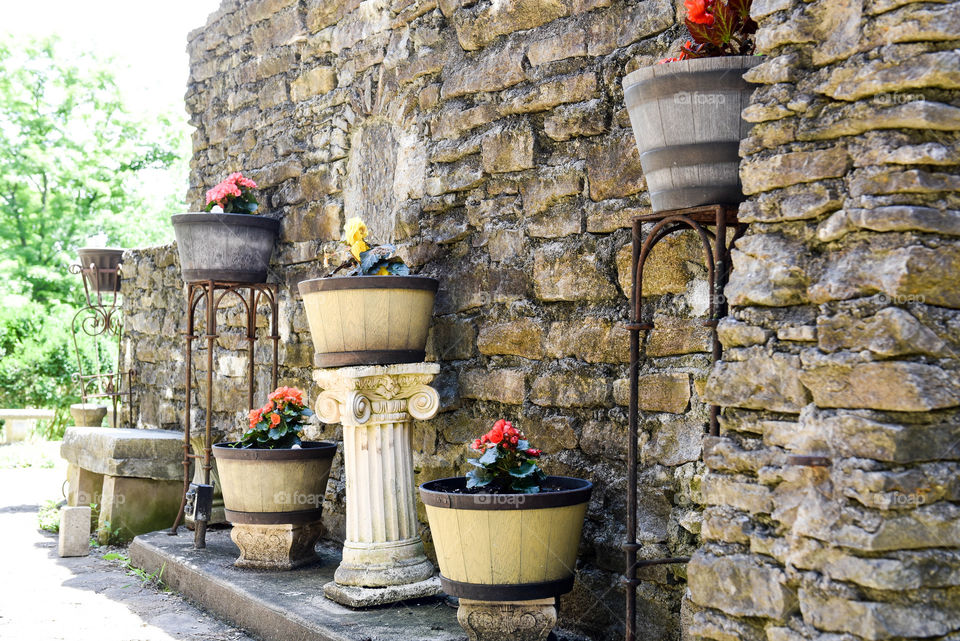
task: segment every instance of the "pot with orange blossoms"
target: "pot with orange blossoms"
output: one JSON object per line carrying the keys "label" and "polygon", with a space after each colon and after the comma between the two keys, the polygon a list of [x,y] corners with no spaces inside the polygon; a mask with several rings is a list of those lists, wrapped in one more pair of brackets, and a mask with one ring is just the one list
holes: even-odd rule
{"label": "pot with orange blossoms", "polygon": [[744,200],[739,179],[739,143],[748,134],[749,126],[741,117],[742,111],[749,103],[753,88],[743,76],[762,59],[754,54],[756,25],[750,16],[751,0],[685,0],[687,36],[674,55],[630,73],[623,80],[624,95],[654,211],[659,212],[714,204],[735,205]]}
{"label": "pot with orange blossoms", "polygon": [[219,281],[238,283],[265,283],[279,225],[279,220],[262,215],[253,190],[257,187],[255,182],[240,172],[235,172],[206,192],[203,212],[172,215],[180,260],[182,277],[186,282]]}
{"label": "pot with orange blossoms", "polygon": [[314,546],[322,531],[321,522],[323,500],[333,458],[337,450],[336,443],[303,441],[303,430],[313,414],[305,402],[302,390],[282,386],[269,395],[266,405],[250,411],[248,428],[236,442],[218,443],[213,446],[224,499],[226,519],[234,526],[231,536],[242,552],[236,566],[266,569],[291,569],[316,560]]}
{"label": "pot with orange blossoms", "polygon": [[425,346],[435,298],[439,283],[436,279],[420,275],[412,275],[393,244],[375,244],[368,226],[357,216],[346,221],[339,247],[324,256],[324,266],[335,266],[329,276],[301,281],[299,285],[316,353],[315,364],[320,367],[337,367],[361,365],[382,365],[421,362],[425,359]]}
{"label": "pot with orange blossoms", "polygon": [[481,601],[526,601],[555,597],[572,590],[582,526],[593,485],[585,479],[548,475],[540,468],[542,451],[534,447],[523,432],[508,421],[502,419],[495,422],[490,430],[468,445],[476,456],[467,460],[471,468],[466,476],[441,479],[424,483],[420,488],[439,562],[443,589],[450,595]]}

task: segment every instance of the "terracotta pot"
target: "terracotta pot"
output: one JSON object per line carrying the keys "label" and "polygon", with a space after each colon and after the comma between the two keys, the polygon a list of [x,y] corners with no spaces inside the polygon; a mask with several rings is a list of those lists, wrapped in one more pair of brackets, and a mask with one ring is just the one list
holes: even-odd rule
{"label": "terracotta pot", "polygon": [[425,357],[425,346],[438,284],[435,279],[418,276],[351,276],[307,280],[299,284],[317,357],[314,364],[319,367],[332,367],[422,362]]}
{"label": "terracotta pot", "polygon": [[96,269],[96,279],[92,271],[83,273],[83,277],[91,293],[114,293],[119,291],[120,285],[120,276],[118,272],[124,250],[115,248],[80,248],[78,252],[79,263],[84,270]]}
{"label": "terracotta pot", "polygon": [[185,282],[214,281],[245,283],[262,283],[266,281],[269,264],[279,227],[279,221],[262,216],[245,214],[206,213],[188,213],[171,216],[176,236],[182,276]]}
{"label": "terracotta pot", "polygon": [[563,486],[563,491],[535,494],[470,494],[454,493],[467,485],[464,476],[427,482],[420,486],[439,563],[443,590],[452,596],[485,601],[518,601],[555,597],[571,590],[584,517],[592,489],[590,481],[567,477],[548,477],[546,483]]}
{"label": "terracotta pot", "polygon": [[292,524],[320,521],[322,505],[331,465],[338,446],[334,443],[324,442],[303,442],[300,449],[244,449],[232,447],[233,443],[219,443],[212,445],[223,495],[226,519],[231,523],[252,524]]}
{"label": "terracotta pot", "polygon": [[748,133],[750,125],[741,119],[741,112],[749,103],[753,87],[742,78],[744,73],[763,59],[757,56],[730,56],[687,60],[644,67],[626,76],[623,81],[624,94],[654,212],[715,204],[738,204],[743,198],[739,176],[739,143]]}

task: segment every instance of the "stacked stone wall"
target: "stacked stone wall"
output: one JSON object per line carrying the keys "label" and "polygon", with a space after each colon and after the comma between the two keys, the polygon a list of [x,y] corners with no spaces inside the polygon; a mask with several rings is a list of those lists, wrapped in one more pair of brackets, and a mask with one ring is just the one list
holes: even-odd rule
{"label": "stacked stone wall", "polygon": [[[464,473],[468,443],[500,416],[514,420],[545,453],[547,471],[590,478],[597,485],[587,516],[575,591],[561,599],[561,626],[594,639],[621,639],[623,632],[622,543],[624,522],[628,335],[619,324],[628,317],[630,217],[651,211],[619,83],[626,72],[655,62],[681,39],[682,2],[671,0],[259,0],[226,0],[205,26],[190,36],[191,75],[185,103],[196,128],[187,209],[200,209],[204,192],[230,172],[240,170],[257,180],[265,214],[283,221],[269,280],[280,283],[280,384],[300,386],[314,398],[313,350],[296,283],[331,272],[342,221],[357,214],[367,221],[377,241],[395,241],[414,270],[441,280],[427,357],[441,364],[442,414],[415,428],[416,481]],[[643,339],[639,555],[644,558],[689,555],[699,546],[701,441],[709,414],[702,397],[709,366],[709,335],[699,320],[710,302],[696,238],[684,234],[660,243],[648,263],[645,292],[653,301],[658,328]],[[137,387],[142,427],[183,428],[183,292],[172,247],[136,251],[137,275],[123,283],[131,321],[126,356],[140,371]],[[228,334],[218,342],[213,424],[219,433],[237,432],[246,410],[242,321],[239,308],[228,308],[217,319]],[[682,565],[642,570],[639,605],[641,638],[679,640],[685,575]],[[324,508],[330,538],[342,538],[344,487],[336,466]],[[193,425],[202,426],[205,354],[197,351]],[[265,396],[270,372],[257,367],[258,403]],[[336,429],[316,427],[314,436],[338,439]],[[257,359],[267,362],[269,343],[260,342]]]}
{"label": "stacked stone wall", "polygon": [[[725,641],[955,639],[960,629],[960,413],[960,198],[960,77],[960,3],[863,0],[754,0],[758,48],[767,58],[746,77],[760,84],[744,116],[756,125],[741,147],[741,173],[747,198],[739,213],[752,227],[733,252],[733,273],[727,291],[732,313],[718,328],[726,352],[709,379],[705,396],[723,406],[722,436],[705,441],[703,545],[688,568],[691,596],[700,608],[689,630],[695,637]],[[815,456],[827,459],[812,467],[790,456]]]}

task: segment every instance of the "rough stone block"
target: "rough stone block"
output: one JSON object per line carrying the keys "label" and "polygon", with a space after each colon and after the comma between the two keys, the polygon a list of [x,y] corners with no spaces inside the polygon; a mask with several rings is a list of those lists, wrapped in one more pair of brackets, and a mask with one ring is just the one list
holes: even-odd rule
{"label": "rough stone block", "polygon": [[556,358],[574,357],[590,363],[629,363],[629,333],[619,324],[603,319],[591,317],[576,320],[555,322],[550,325],[546,340],[546,352],[549,357]]}
{"label": "rough stone block", "polygon": [[487,400],[516,405],[522,404],[524,399],[526,375],[521,369],[507,369],[483,370],[476,369],[464,372],[460,378],[461,397],[483,400]]}
{"label": "rough stone block", "polygon": [[769,514],[774,510],[773,493],[768,487],[754,483],[737,481],[728,476],[719,474],[707,474],[703,480],[703,495],[705,503],[709,505],[727,506],[735,508],[751,514]]}
{"label": "rough stone block", "polygon": [[738,616],[765,617],[781,621],[797,607],[797,594],[788,586],[785,573],[782,569],[763,562],[753,555],[737,554],[726,556],[716,556],[704,550],[699,550],[692,558],[687,569],[688,583],[692,600],[699,605],[720,610],[726,613]]}
{"label": "rough stone block", "polygon": [[716,364],[708,380],[703,399],[710,404],[797,413],[811,400],[810,393],[801,381],[801,365],[799,357],[787,354],[768,355],[761,351],[755,351],[745,360],[735,362],[721,361]]}
{"label": "rough stone block", "polygon": [[87,506],[79,506],[75,507],[61,507],[60,516],[58,551],[59,557],[70,557],[85,556],[89,555],[91,517],[91,508]]}
{"label": "rough stone block", "polygon": [[689,375],[684,373],[667,373],[639,376],[638,381],[638,406],[642,409],[655,412],[665,412],[677,414],[683,413],[688,406],[691,394],[690,390]]}
{"label": "rough stone block", "polygon": [[545,301],[578,300],[601,300],[610,299],[616,296],[616,289],[601,269],[597,255],[589,251],[578,252],[567,247],[556,246],[544,249],[536,254],[534,260],[534,288],[538,298]]}
{"label": "rough stone block", "polygon": [[337,87],[337,82],[335,68],[326,66],[321,66],[310,70],[291,82],[290,87],[291,100],[299,102],[315,96],[325,94]]}
{"label": "rough stone block", "polygon": [[610,392],[609,384],[606,379],[572,372],[559,372],[543,375],[535,379],[531,387],[531,402],[537,405],[552,407],[595,407],[608,405]]}
{"label": "rough stone block", "polygon": [[85,469],[74,463],[68,463],[68,506],[88,506],[92,504],[100,504],[103,484],[103,475]]}
{"label": "rough stone block", "polygon": [[476,93],[498,91],[522,82],[525,78],[522,62],[525,52],[522,43],[510,41],[501,47],[487,48],[475,55],[468,55],[462,59],[451,59],[443,69],[443,84],[441,90],[441,98],[445,100],[459,96]]}
{"label": "rough stone block", "polygon": [[561,173],[544,175],[523,182],[520,189],[523,200],[524,211],[528,217],[545,211],[548,207],[562,198],[580,194],[582,187],[582,175],[576,171],[566,171]]}
{"label": "rough stone block", "polygon": [[561,0],[504,0],[496,3],[481,5],[478,9],[458,11],[455,15],[454,22],[460,44],[464,49],[470,51],[479,49],[491,43],[501,36],[517,31],[535,28],[567,15],[569,11],[568,3]]}
{"label": "rough stone block", "polygon": [[133,478],[107,475],[104,479],[98,526],[98,539],[102,545],[115,540],[127,541],[136,535],[161,529],[171,526],[178,512],[183,492],[183,485],[181,481],[165,481],[146,478]]}
{"label": "rough stone block", "polygon": [[537,359],[543,356],[543,348],[544,330],[542,322],[529,318],[520,318],[508,322],[500,323],[484,324],[479,333],[477,340],[477,347],[481,353],[490,355],[501,354],[514,355],[532,359]]}
{"label": "rough stone block", "polygon": [[61,456],[71,463],[96,474],[137,477],[162,480],[175,480],[183,478],[182,456],[183,438],[182,434],[170,431],[84,427],[71,427],[66,430],[60,451]]}
{"label": "rough stone block", "polygon": [[601,134],[607,131],[607,108],[601,100],[595,99],[587,102],[570,105],[560,105],[544,118],[544,131],[548,137],[556,141],[563,141],[583,136],[592,136]]}
{"label": "rough stone block", "polygon": [[804,368],[799,380],[810,390],[818,407],[869,408],[894,411],[920,412],[960,406],[960,385],[955,374],[937,366],[922,363],[893,361],[863,362],[851,353],[840,353],[830,356],[821,355],[816,349],[803,352]]}
{"label": "rough stone block", "polygon": [[592,99],[596,95],[598,83],[596,74],[589,72],[554,80],[539,82],[532,88],[514,90],[506,93],[501,109],[503,114],[515,114],[541,112],[562,104],[580,102]]}
{"label": "rough stone block", "polygon": [[506,128],[488,135],[484,138],[481,147],[482,166],[487,173],[498,173],[518,171],[534,167],[533,154],[534,139],[532,130],[528,123],[522,126]]}
{"label": "rough stone block", "polygon": [[631,130],[622,130],[604,138],[593,145],[587,155],[587,172],[590,188],[590,198],[595,201],[601,201],[610,198],[621,198],[643,191],[646,187],[635,139]]}
{"label": "rough stone block", "polygon": [[814,182],[818,180],[843,176],[850,167],[851,161],[846,150],[842,147],[835,147],[823,150],[791,152],[763,158],[749,158],[743,161],[741,171],[744,193],[750,195],[796,184]]}

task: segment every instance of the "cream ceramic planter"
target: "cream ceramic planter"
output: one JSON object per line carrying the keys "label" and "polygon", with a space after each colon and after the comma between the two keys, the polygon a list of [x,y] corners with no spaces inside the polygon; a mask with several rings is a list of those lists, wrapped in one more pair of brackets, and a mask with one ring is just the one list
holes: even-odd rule
{"label": "cream ceramic planter", "polygon": [[307,280],[299,284],[317,357],[314,365],[325,368],[361,365],[375,365],[422,362],[425,357],[425,346],[438,284],[435,279],[418,276],[350,276]]}
{"label": "cream ceramic planter", "polygon": [[456,477],[427,482],[420,487],[440,567],[442,587],[449,595],[483,601],[525,601],[557,596],[572,590],[578,548],[586,509],[592,489],[590,481],[567,477],[548,477],[546,484],[560,485],[564,490],[537,494],[463,494],[454,492],[465,488],[466,478]]}

